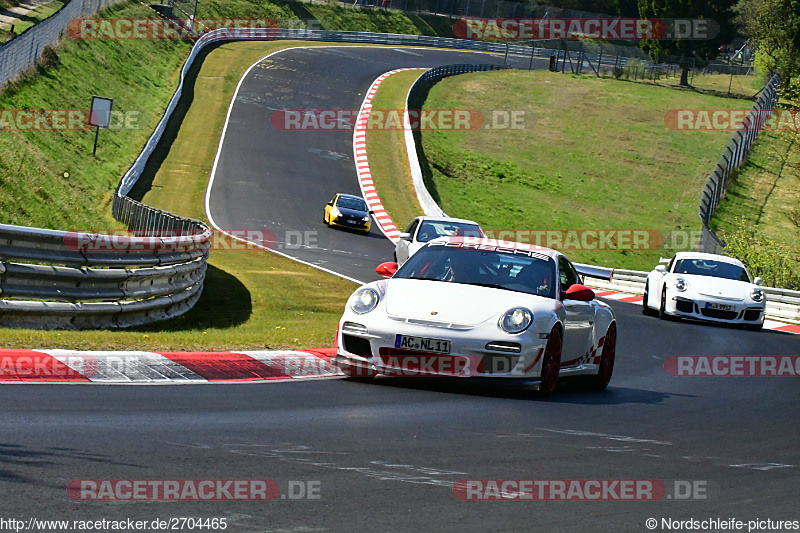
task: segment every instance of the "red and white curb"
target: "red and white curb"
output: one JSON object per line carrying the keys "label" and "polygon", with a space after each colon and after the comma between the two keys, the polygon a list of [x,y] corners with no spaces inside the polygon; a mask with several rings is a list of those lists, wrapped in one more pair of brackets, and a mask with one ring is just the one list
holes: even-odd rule
{"label": "red and white curb", "polygon": [[[610,299],[635,304],[641,304],[644,296],[608,290],[599,289],[595,291],[595,296],[601,298]],[[789,324],[768,319],[764,321],[764,330],[771,330],[795,334],[800,334],[800,325]]]}
{"label": "red and white curb", "polygon": [[380,84],[387,78],[392,75],[400,72],[412,70],[428,70],[417,68],[402,68],[386,72],[380,76],[373,82],[368,91],[357,116],[353,139],[354,155],[359,183],[363,197],[368,204],[379,227],[386,237],[394,243],[398,243],[400,231],[392,221],[382,204],[374,186],[368,160],[366,145],[366,133],[369,119],[372,108],[372,101]]}
{"label": "red and white curb", "polygon": [[0,382],[94,383],[117,384],[190,384],[216,382],[246,382],[275,380],[331,378],[343,376],[333,362],[336,351],[335,347],[300,351],[185,352],[111,351],[82,351],[55,349],[37,350],[0,349]]}

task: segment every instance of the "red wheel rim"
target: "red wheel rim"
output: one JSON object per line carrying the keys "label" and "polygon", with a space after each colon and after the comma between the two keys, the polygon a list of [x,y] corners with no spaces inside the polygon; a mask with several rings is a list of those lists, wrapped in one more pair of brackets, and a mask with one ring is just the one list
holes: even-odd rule
{"label": "red wheel rim", "polygon": [[614,324],[612,324],[607,331],[604,343],[602,355],[600,363],[599,375],[605,384],[609,383],[612,376],[615,358],[616,336],[616,329]]}
{"label": "red wheel rim", "polygon": [[546,349],[546,356],[542,372],[542,387],[544,391],[549,392],[555,390],[559,375],[562,345],[560,329],[554,327],[549,337]]}

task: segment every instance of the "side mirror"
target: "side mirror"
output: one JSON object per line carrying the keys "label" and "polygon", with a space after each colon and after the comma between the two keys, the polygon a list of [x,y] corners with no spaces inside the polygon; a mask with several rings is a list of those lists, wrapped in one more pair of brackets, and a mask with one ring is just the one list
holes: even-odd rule
{"label": "side mirror", "polygon": [[595,293],[589,288],[584,285],[580,284],[574,284],[568,288],[564,294],[564,299],[583,301],[587,302],[591,301],[595,299]]}
{"label": "side mirror", "polygon": [[384,262],[379,265],[376,269],[376,273],[383,277],[392,277],[398,269],[398,264],[394,262]]}
{"label": "side mirror", "polygon": [[326,204],[329,206],[333,206],[333,202],[331,201],[330,201]]}
{"label": "side mirror", "polygon": [[660,264],[656,266],[654,270],[662,274],[663,275],[667,274],[667,270],[665,265]]}
{"label": "side mirror", "polygon": [[761,277],[756,277],[754,280],[754,284],[761,286],[763,285],[764,281]]}
{"label": "side mirror", "polygon": [[368,213],[370,215],[374,215],[374,210],[369,210]]}
{"label": "side mirror", "polygon": [[412,240],[411,238],[411,234],[409,233],[400,233],[399,235],[399,239],[405,240],[410,242]]}

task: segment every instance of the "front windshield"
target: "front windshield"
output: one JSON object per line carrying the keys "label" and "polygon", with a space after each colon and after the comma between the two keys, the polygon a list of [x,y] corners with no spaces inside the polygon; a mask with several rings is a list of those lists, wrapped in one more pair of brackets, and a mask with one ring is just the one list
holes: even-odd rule
{"label": "front windshield", "polygon": [[426,221],[422,223],[417,236],[417,241],[422,242],[427,242],[439,237],[459,236],[481,238],[483,234],[479,226],[475,224],[445,221]]}
{"label": "front windshield", "polygon": [[743,267],[731,263],[712,260],[700,259],[681,259],[676,262],[673,272],[679,274],[684,274],[706,276],[747,282],[751,281],[747,272]]}
{"label": "front windshield", "polygon": [[555,298],[555,263],[548,256],[525,250],[494,249],[489,250],[463,245],[454,245],[450,243],[432,243],[414,254],[395,274],[392,278],[430,280],[493,287],[551,298]]}
{"label": "front windshield", "polygon": [[340,208],[348,209],[365,212],[367,211],[366,203],[363,199],[359,198],[342,197],[340,196],[337,201],[336,206]]}

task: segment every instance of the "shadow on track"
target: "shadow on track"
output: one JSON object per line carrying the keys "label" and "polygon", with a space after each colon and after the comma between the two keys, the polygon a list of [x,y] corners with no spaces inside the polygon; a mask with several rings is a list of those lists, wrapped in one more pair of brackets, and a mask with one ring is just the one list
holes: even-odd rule
{"label": "shadow on track", "polygon": [[660,404],[673,396],[694,397],[690,395],[675,394],[613,386],[613,382],[606,391],[594,391],[583,389],[578,383],[562,382],[554,395],[543,395],[525,386],[496,379],[430,378],[379,378],[372,380],[360,378],[351,378],[344,381],[348,383],[411,389],[452,394],[556,403],[585,405]]}
{"label": "shadow on track", "polygon": [[[27,468],[31,467],[36,468],[52,466],[58,463],[73,460],[85,461],[92,463],[102,463],[120,466],[131,466],[140,468],[144,465],[117,461],[108,456],[86,452],[77,449],[60,447],[37,450],[15,444],[0,444],[0,465],[16,469]],[[64,486],[60,484],[54,484],[43,482],[39,476],[29,477],[18,472],[0,467],[0,481],[16,483],[32,484],[51,487],[63,490]]]}

